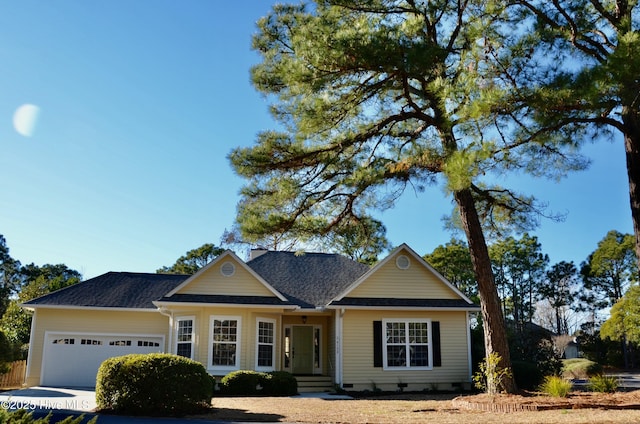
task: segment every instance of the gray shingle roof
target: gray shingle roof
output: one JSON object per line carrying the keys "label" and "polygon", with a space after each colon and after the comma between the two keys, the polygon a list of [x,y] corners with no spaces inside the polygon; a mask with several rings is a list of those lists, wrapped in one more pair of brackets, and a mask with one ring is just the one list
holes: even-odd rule
{"label": "gray shingle roof", "polygon": [[160,298],[186,280],[189,276],[185,275],[135,273],[123,272],[110,272],[62,289],[47,295],[25,302],[24,306],[47,305],[68,305],[72,306],[156,309],[152,301]]}
{"label": "gray shingle roof", "polygon": [[332,302],[331,306],[388,307],[403,307],[426,308],[447,308],[480,309],[477,305],[468,303],[462,299],[417,299],[395,298],[354,298],[346,297],[340,300]]}
{"label": "gray shingle roof", "polygon": [[279,292],[286,296],[289,301],[305,308],[311,308],[328,305],[329,301],[342,292],[370,269],[367,265],[359,263],[343,256],[335,254],[315,253],[297,254],[293,252],[278,252],[270,251],[246,263],[250,267]]}
{"label": "gray shingle roof", "polygon": [[258,296],[241,296],[219,295],[182,294],[175,294],[169,297],[164,297],[158,300],[164,302],[181,302],[192,303],[215,304],[235,304],[281,306],[296,306],[290,302],[282,301],[276,297]]}
{"label": "gray shingle roof", "polygon": [[[299,306],[303,308],[324,307],[370,269],[368,266],[336,254],[280,252],[269,251],[246,264],[276,290],[286,297],[287,301],[283,301],[274,296],[238,296],[183,294],[166,295],[190,277],[185,275],[117,272],[110,272],[24,303],[25,306],[57,306],[156,309],[152,302],[158,300],[169,302],[208,303],[287,306]],[[407,299],[351,298],[347,297],[330,304],[336,306],[409,307],[426,308],[475,308],[462,299]]]}

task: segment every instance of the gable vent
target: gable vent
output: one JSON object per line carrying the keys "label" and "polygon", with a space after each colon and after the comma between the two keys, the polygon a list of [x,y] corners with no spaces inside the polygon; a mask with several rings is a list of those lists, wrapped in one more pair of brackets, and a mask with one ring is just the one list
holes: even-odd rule
{"label": "gable vent", "polygon": [[223,263],[220,269],[222,275],[226,277],[229,277],[235,274],[235,266],[233,263],[229,262],[224,262],[226,263]]}
{"label": "gable vent", "polygon": [[396,264],[399,269],[408,269],[410,265],[410,261],[408,257],[405,255],[401,255],[396,258]]}

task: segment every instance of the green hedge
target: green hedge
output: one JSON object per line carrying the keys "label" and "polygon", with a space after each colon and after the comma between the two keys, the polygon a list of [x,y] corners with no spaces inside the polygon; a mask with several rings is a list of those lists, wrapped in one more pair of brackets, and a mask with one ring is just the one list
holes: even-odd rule
{"label": "green hedge", "polygon": [[220,393],[225,396],[289,396],[297,394],[297,381],[293,375],[287,372],[281,371],[268,372],[268,373],[245,370],[240,370],[228,374],[221,379],[220,386]]}
{"label": "green hedge", "polygon": [[213,389],[213,381],[201,363],[176,355],[155,353],[153,354],[134,354],[110,358],[104,361],[99,368],[96,386],[96,400],[98,409],[111,411],[116,413],[138,415],[169,415],[176,416],[200,411],[210,406]]}

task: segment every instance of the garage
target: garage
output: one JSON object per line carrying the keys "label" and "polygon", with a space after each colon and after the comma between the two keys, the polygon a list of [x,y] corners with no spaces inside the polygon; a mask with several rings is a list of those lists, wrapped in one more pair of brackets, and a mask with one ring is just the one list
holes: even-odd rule
{"label": "garage", "polygon": [[73,334],[65,333],[48,333],[45,337],[45,343],[42,368],[41,384],[45,386],[60,387],[94,387],[99,366],[107,358],[134,353],[155,353],[164,351],[164,336],[136,335]]}

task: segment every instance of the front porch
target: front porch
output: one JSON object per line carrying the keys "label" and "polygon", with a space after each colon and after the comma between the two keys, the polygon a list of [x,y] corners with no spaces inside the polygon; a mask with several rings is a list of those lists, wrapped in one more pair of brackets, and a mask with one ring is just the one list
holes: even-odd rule
{"label": "front porch", "polygon": [[333,321],[330,314],[305,315],[299,314],[283,314],[282,319],[282,337],[280,369],[294,375],[300,381],[299,377],[324,376],[330,379],[330,387],[332,384],[331,377],[334,371],[332,356],[333,352],[330,334],[333,334]]}

